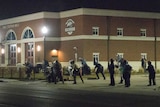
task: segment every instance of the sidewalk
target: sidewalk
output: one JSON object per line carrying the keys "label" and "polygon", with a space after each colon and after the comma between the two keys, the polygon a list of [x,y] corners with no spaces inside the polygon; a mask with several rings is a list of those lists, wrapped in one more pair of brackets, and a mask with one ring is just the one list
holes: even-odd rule
{"label": "sidewalk", "polygon": [[[124,86],[124,84],[118,84],[120,79],[118,75],[115,76],[115,80],[116,84],[115,86],[108,86],[110,82],[110,80],[108,76],[105,81],[104,79],[103,81],[102,76],[100,80],[89,80],[85,82],[87,83],[84,83],[89,85],[92,87],[89,87],[88,88],[89,90],[99,90],[105,92],[105,91],[108,92],[129,93],[139,94],[156,95],[158,94],[160,97],[160,74],[157,74],[156,77],[156,83],[158,83],[154,86],[147,86],[148,84],[148,74],[142,74],[140,75],[132,75],[131,78],[131,86],[127,88],[127,87]],[[93,84],[92,85],[92,86],[90,85]],[[87,87],[84,87],[86,88],[87,88]]]}
{"label": "sidewalk", "polygon": [[[123,93],[137,94],[142,95],[149,95],[160,96],[160,74],[157,74],[156,77],[156,83],[158,83],[154,86],[147,86],[148,84],[148,74],[142,74],[140,75],[132,75],[131,78],[131,86],[129,87],[125,87],[124,84],[118,84],[120,79],[119,75],[116,75],[115,78],[116,85],[114,86],[109,86],[110,80],[110,79],[107,75],[106,80],[103,80],[103,77],[100,75],[99,74],[100,78],[99,80],[95,79],[86,79],[90,76],[84,76],[84,85],[79,78],[78,76],[77,78],[77,84],[75,85],[71,84],[74,82],[68,81],[67,80],[63,86],[60,81],[58,88],[74,89],[79,90],[93,91],[96,92],[96,91],[101,92],[106,92]],[[55,88],[55,85],[49,84],[50,87],[54,86]]]}
{"label": "sidewalk", "polygon": [[89,79],[87,78],[91,78],[89,77],[94,78],[94,75],[83,76],[84,82],[84,84],[83,84],[78,76],[77,77],[77,84],[73,84],[72,85],[73,81],[65,81],[65,82],[63,85],[62,82],[58,82],[57,84],[52,83],[48,83],[48,82],[44,80],[40,80],[22,81],[14,79],[6,79],[0,78],[0,81],[4,82],[4,83],[20,85],[30,85],[38,87],[47,87],[45,86],[52,88],[57,88],[70,89],[81,90],[92,91],[97,92],[95,91],[106,92],[123,93],[137,94],[144,95],[153,95],[160,96],[160,74],[156,74],[156,85],[154,86],[147,86],[148,84],[148,74],[134,75],[131,76],[131,86],[127,88],[123,86],[125,85],[123,84],[118,84],[120,79],[119,74],[115,75],[115,79],[116,85],[114,86],[108,86],[110,82],[110,79],[108,75],[106,78],[106,80],[103,80],[103,78],[99,73],[100,79]]}
{"label": "sidewalk", "polygon": [[0,82],[17,82],[20,81],[16,79],[12,79],[0,78]]}

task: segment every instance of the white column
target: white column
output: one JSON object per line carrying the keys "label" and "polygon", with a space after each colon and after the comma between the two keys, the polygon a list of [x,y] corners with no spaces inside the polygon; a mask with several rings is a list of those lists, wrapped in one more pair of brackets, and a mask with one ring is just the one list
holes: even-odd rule
{"label": "white column", "polygon": [[33,64],[35,67],[36,63],[35,60],[36,56],[35,51],[36,53],[35,41],[33,44],[33,49],[34,47],[33,52]]}
{"label": "white column", "polygon": [[21,64],[24,64],[26,59],[25,58],[25,43],[21,43]]}
{"label": "white column", "polygon": [[9,56],[8,53],[9,55],[8,50],[8,44],[5,44],[5,53],[4,51],[5,57],[5,66],[7,66],[9,61],[9,57],[8,59]]}

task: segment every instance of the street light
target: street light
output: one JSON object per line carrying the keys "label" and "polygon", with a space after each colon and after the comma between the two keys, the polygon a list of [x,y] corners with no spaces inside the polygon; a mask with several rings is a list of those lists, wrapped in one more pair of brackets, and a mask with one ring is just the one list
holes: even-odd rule
{"label": "street light", "polygon": [[48,32],[48,30],[46,26],[44,26],[43,28],[42,26],[42,31],[44,39],[44,61],[46,57],[46,53],[45,50],[46,52],[45,47],[45,37]]}

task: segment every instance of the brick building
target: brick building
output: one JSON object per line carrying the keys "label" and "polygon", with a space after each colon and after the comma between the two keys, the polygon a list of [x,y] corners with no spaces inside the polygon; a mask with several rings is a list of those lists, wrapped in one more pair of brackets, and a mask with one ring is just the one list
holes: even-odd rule
{"label": "brick building", "polygon": [[[133,69],[138,70],[141,66],[141,58],[144,57],[148,60],[152,60],[155,65],[158,69],[160,62],[160,13],[144,12],[126,11],[114,10],[100,9],[80,8],[71,10],[59,12],[40,12],[32,14],[1,20],[0,21],[0,31],[1,53],[1,66],[17,66],[17,64],[23,64],[27,59],[35,65],[42,62],[43,59],[47,59],[50,63],[55,56],[61,62],[63,66],[67,66],[70,59],[75,59],[77,62],[79,57],[83,57],[92,68],[93,66],[93,62],[98,61],[107,67],[107,63],[110,58],[114,58],[115,59],[117,55],[119,55],[128,61],[133,67]],[[41,30],[45,27],[46,33]]]}

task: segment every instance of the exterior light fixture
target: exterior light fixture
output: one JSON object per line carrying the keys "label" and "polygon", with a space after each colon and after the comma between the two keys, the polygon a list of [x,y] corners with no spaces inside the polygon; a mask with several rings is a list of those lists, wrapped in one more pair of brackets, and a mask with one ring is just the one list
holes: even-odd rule
{"label": "exterior light fixture", "polygon": [[17,49],[18,54],[19,53],[21,52],[21,48],[19,46]]}
{"label": "exterior light fixture", "polygon": [[52,57],[57,57],[58,55],[58,51],[55,49],[53,49],[52,52]]}
{"label": "exterior light fixture", "polygon": [[1,51],[2,54],[6,53],[5,52],[4,48],[2,48]]}
{"label": "exterior light fixture", "polygon": [[41,49],[41,46],[38,45],[37,48],[38,53]]}

